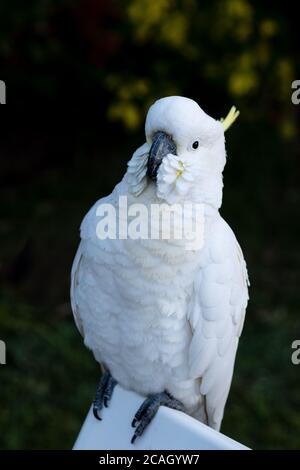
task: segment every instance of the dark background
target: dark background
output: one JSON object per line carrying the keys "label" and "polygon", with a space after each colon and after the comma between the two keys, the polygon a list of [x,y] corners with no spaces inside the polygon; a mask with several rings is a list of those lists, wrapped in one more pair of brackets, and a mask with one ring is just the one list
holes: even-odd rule
{"label": "dark background", "polygon": [[0,120],[0,338],[7,343],[7,366],[0,366],[0,445],[2,449],[71,448],[92,399],[100,370],[85,347],[73,323],[69,302],[69,273],[79,238],[79,225],[85,213],[98,198],[109,193],[120,179],[135,148],[144,142],[143,126],[146,109],[157,98],[172,94],[181,94],[196,99],[206,112],[216,118],[223,117],[234,103],[242,114],[227,136],[228,159],[224,177],[225,187],[222,214],[236,232],[247,260],[251,284],[248,314],[238,353],[235,374],[222,428],[223,432],[253,448],[300,448],[300,367],[291,364],[291,341],[300,339],[299,164],[299,108],[291,103],[291,82],[300,78],[298,44],[299,23],[294,3],[239,0],[200,1],[192,0],[56,0],[1,1],[0,12],[0,77],[7,85],[7,105],[1,107]]}

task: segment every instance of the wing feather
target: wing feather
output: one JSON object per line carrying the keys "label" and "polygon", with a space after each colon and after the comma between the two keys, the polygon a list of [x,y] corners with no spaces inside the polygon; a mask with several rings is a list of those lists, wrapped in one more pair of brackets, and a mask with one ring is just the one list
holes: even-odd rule
{"label": "wing feather", "polygon": [[81,246],[80,244],[76,253],[72,267],[71,274],[71,288],[70,292],[72,312],[74,317],[75,323],[81,335],[84,337],[84,333],[82,320],[80,316],[78,304],[76,298],[76,289],[78,285],[78,279],[80,267],[83,257]]}
{"label": "wing feather", "polygon": [[208,424],[215,429],[219,429],[231,383],[238,341],[243,326],[248,298],[248,288],[249,283],[246,266],[241,249],[231,229],[221,217],[212,231],[212,238],[209,243],[210,257],[210,263],[202,268],[195,281],[192,305],[189,316],[189,320],[192,332],[192,337],[189,352],[190,377],[200,379],[200,393],[206,399],[201,402],[206,404],[206,414],[208,418]]}

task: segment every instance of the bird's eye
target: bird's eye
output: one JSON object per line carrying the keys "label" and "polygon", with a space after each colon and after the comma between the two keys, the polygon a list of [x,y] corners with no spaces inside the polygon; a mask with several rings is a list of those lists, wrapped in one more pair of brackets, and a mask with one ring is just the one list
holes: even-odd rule
{"label": "bird's eye", "polygon": [[199,141],[194,141],[192,145],[193,150],[194,149],[197,149],[199,145]]}

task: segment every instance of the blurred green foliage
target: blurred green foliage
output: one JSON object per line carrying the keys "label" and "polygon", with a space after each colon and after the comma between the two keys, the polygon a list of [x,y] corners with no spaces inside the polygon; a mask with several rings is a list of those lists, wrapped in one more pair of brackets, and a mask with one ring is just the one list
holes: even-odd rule
{"label": "blurred green foliage", "polygon": [[271,9],[265,2],[242,0],[213,0],[200,2],[196,0],[48,0],[29,0],[25,3],[17,0],[0,4],[0,59],[2,63],[1,72],[11,81],[40,93],[44,98],[67,92],[59,87],[67,87],[61,76],[65,74],[74,85],[74,101],[89,92],[104,96],[108,117],[113,120],[119,120],[128,128],[134,130],[141,126],[146,109],[158,97],[170,94],[192,95],[197,100],[211,94],[210,100],[216,103],[222,96],[222,104],[214,110],[225,113],[232,103],[243,110],[246,120],[268,119],[287,140],[295,136],[296,126],[294,113],[290,105],[291,83],[299,67],[299,59],[296,53],[296,40],[297,22],[289,5],[273,1]]}
{"label": "blurred green foliage", "polygon": [[[225,187],[222,214],[237,233],[248,263],[251,282],[251,301],[238,355],[233,385],[225,415],[223,431],[253,448],[300,448],[300,368],[291,364],[291,342],[300,337],[300,264],[299,239],[300,161],[298,136],[299,110],[291,104],[291,82],[300,77],[297,43],[297,17],[288,3],[244,0],[155,0],[26,0],[11,0],[0,4],[0,79],[5,79],[12,116],[0,122],[1,203],[0,233],[0,338],[7,342],[7,366],[0,366],[0,447],[4,449],[29,448],[71,448],[93,396],[99,372],[91,354],[85,349],[73,323],[69,302],[69,273],[79,237],[78,228],[83,215],[97,198],[109,193],[124,173],[126,162],[137,145],[143,142],[143,121],[147,108],[156,98],[171,94],[182,94],[196,99],[207,112],[217,118],[226,114],[233,103],[240,109],[242,115],[227,136],[228,163],[225,172]],[[19,116],[22,103],[27,110],[34,103],[62,105],[65,101],[70,105],[66,117],[57,112],[54,119],[44,110],[32,118]],[[79,107],[84,103],[97,108],[97,117]]]}

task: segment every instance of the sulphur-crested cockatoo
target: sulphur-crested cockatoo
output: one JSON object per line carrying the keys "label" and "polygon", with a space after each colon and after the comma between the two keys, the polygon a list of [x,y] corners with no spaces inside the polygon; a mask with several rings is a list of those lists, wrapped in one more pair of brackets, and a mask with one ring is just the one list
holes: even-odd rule
{"label": "sulphur-crested cockatoo", "polygon": [[[72,267],[71,301],[76,324],[87,346],[104,369],[93,406],[95,418],[100,419],[102,406],[107,406],[116,383],[147,398],[134,417],[132,425],[135,429],[132,442],[141,435],[161,405],[184,411],[215,429],[219,429],[231,383],[237,347],[243,325],[248,298],[248,277],[243,254],[232,230],[219,213],[222,200],[222,174],[226,160],[224,132],[237,115],[233,110],[223,122],[214,119],[205,113],[194,100],[173,95],[156,101],[149,109],[145,124],[146,141],[133,155],[124,178],[108,197],[100,200],[91,208],[81,224],[81,241]],[[112,207],[117,217],[121,214],[120,199],[128,204],[128,215],[136,203],[150,210],[153,205],[162,205],[162,217],[166,216],[167,207],[175,204],[181,208],[187,203],[202,206],[203,243],[188,249],[186,238],[181,240],[170,237],[131,237],[122,230],[122,235],[104,237],[99,234],[100,206]],[[107,220],[114,226],[112,211]]]}

